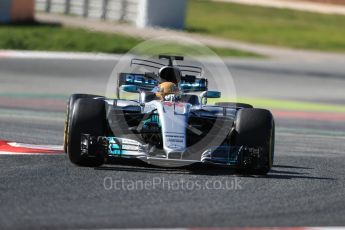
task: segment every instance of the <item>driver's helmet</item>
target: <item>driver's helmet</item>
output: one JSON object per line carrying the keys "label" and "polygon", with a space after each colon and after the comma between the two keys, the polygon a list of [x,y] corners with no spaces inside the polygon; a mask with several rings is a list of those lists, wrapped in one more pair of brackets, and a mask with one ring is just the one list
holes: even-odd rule
{"label": "driver's helmet", "polygon": [[167,95],[174,95],[179,93],[179,90],[176,84],[172,82],[164,82],[159,85],[159,91],[155,93],[157,98],[158,97],[161,100],[165,100]]}
{"label": "driver's helmet", "polygon": [[166,67],[162,67],[159,71],[160,83],[158,89],[155,93],[157,98],[161,100],[166,100],[167,95],[174,95],[178,93],[179,92],[178,85],[181,80],[181,72],[178,68],[171,66],[164,66]]}

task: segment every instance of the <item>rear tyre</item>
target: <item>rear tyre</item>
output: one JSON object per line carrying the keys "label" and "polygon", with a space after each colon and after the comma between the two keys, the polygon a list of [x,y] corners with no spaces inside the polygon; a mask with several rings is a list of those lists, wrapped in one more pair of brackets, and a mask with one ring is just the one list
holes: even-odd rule
{"label": "rear tyre", "polygon": [[80,99],[77,99],[71,112],[71,118],[69,127],[68,132],[68,147],[67,145],[69,159],[73,163],[80,166],[85,166],[96,167],[101,165],[105,162],[104,156],[100,155],[94,156],[86,156],[81,154],[81,134],[89,134],[92,136],[105,136],[106,130],[106,120],[105,105],[104,100],[100,99],[93,99],[84,98]]}
{"label": "rear tyre", "polygon": [[64,145],[63,143],[64,152],[67,153],[67,149],[68,143],[67,145],[68,139],[68,131],[71,117],[70,115],[75,103],[77,99],[84,98],[104,98],[104,97],[96,95],[84,94],[72,94],[69,98],[68,103],[67,101],[67,106],[65,122],[64,129]]}
{"label": "rear tyre", "polygon": [[234,144],[238,146],[244,146],[257,148],[262,147],[263,151],[263,155],[258,160],[257,164],[253,168],[244,169],[244,172],[248,173],[259,174],[267,174],[271,170],[273,163],[274,156],[275,126],[273,117],[270,111],[263,109],[240,109],[237,114],[235,121],[235,127]]}
{"label": "rear tyre", "polygon": [[215,104],[215,105],[224,107],[228,107],[243,108],[253,108],[253,106],[249,104],[244,103],[230,102],[218,102],[216,103]]}

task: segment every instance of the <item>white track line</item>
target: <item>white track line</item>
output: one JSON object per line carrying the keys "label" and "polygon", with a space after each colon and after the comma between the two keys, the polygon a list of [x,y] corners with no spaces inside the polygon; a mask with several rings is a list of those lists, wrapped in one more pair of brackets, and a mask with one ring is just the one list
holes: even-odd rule
{"label": "white track line", "polygon": [[96,60],[94,61],[102,60],[106,60],[115,61],[120,59],[123,55],[119,54],[114,54],[96,53],[92,53],[70,52],[57,52],[35,51],[26,51],[0,50],[0,58],[13,59],[62,59],[67,60],[65,59],[72,60]]}

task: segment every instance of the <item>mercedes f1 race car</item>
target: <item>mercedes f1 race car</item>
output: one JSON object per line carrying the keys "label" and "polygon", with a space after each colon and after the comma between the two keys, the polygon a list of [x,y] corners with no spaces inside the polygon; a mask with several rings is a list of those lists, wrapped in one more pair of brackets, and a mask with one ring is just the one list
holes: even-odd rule
{"label": "mercedes f1 race car", "polygon": [[[184,166],[196,163],[214,164],[238,169],[244,172],[254,174],[267,174],[272,167],[274,156],[275,128],[273,116],[269,110],[254,108],[249,104],[230,102],[218,102],[212,105],[207,103],[209,98],[221,98],[221,92],[208,90],[208,80],[202,76],[202,68],[197,66],[175,64],[183,61],[184,57],[178,56],[159,55],[159,60],[155,59],[148,60],[136,58],[131,59],[131,65],[154,68],[155,72],[135,73],[119,73],[117,83],[117,99],[112,99],[101,96],[84,94],[72,94],[67,104],[67,113],[65,125],[64,150],[68,155],[71,162],[79,166],[86,166],[95,167],[106,163],[109,158],[136,158],[155,165],[170,167]],[[138,99],[132,100],[121,98],[119,92],[130,94]]]}

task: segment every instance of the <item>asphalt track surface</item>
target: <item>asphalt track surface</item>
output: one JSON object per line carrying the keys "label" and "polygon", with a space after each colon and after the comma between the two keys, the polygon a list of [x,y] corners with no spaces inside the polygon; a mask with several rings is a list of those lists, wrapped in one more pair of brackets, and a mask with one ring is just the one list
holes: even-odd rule
{"label": "asphalt track surface", "polygon": [[[72,165],[65,155],[24,156],[0,155],[0,228],[56,227],[82,228],[93,227],[204,227],[277,226],[345,226],[345,125],[344,121],[301,119],[284,119],[276,117],[276,155],[273,170],[266,176],[259,177],[239,175],[231,170],[197,166],[185,169],[166,169],[153,167],[137,162],[120,161],[98,168],[82,168]],[[70,93],[77,92],[102,93],[116,61],[109,60],[11,59],[3,58],[0,61],[0,139],[35,144],[61,145],[63,136],[63,126],[65,101]],[[317,64],[308,68],[304,65],[291,62],[273,64],[269,61],[235,61],[230,65],[238,93],[242,96],[255,96],[343,104],[345,100],[345,79],[342,74],[342,64],[329,70]],[[139,182],[155,184],[144,188]],[[132,183],[137,183],[137,189],[132,189]]]}

